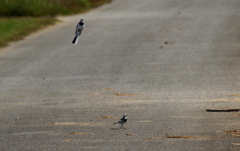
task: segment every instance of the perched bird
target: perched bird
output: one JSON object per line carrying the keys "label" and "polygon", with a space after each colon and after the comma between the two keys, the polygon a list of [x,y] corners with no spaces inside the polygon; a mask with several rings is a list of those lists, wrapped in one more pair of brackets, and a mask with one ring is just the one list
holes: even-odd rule
{"label": "perched bird", "polygon": [[78,40],[78,38],[81,34],[82,32],[85,28],[84,21],[83,23],[84,19],[82,18],[79,23],[78,23],[76,27],[75,36],[72,42],[73,44],[77,44]]}
{"label": "perched bird", "polygon": [[119,128],[123,128],[126,129],[123,127],[123,123],[124,125],[127,121],[127,114],[124,114],[122,118],[117,122],[112,125],[119,124],[122,126]]}

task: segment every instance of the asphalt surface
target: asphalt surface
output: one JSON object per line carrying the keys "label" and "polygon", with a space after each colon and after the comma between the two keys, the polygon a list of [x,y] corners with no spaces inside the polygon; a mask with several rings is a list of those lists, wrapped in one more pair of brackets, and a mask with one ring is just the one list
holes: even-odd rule
{"label": "asphalt surface", "polygon": [[[130,0],[115,0],[111,3],[84,14],[60,18],[63,22],[27,37],[25,40],[15,43],[0,51],[0,151],[40,150],[53,151],[65,150],[139,151],[143,150],[164,151],[212,151],[219,150],[223,151],[240,149],[239,136],[239,122],[240,112],[218,112],[216,110],[239,109],[240,91],[240,1],[236,0]],[[85,18],[86,27],[79,39],[78,45],[71,45],[77,23],[81,17]],[[126,113],[128,114],[128,122],[123,126],[127,129],[119,129],[120,125],[112,125]],[[206,112],[206,109],[214,109],[214,112]]]}

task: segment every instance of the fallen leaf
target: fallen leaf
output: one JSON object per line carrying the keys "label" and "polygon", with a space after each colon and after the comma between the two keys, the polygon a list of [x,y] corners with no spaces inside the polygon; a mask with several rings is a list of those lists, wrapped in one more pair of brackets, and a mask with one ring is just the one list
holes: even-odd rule
{"label": "fallen leaf", "polygon": [[135,134],[128,133],[125,135],[130,135],[128,136],[133,135]]}

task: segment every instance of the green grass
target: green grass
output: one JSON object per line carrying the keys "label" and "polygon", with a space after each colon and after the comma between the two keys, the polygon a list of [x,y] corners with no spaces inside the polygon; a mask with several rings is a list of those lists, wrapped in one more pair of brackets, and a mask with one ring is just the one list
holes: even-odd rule
{"label": "green grass", "polygon": [[87,0],[1,0],[0,3],[0,16],[53,16],[61,14],[63,15],[77,13],[90,8],[90,2]]}
{"label": "green grass", "polygon": [[40,29],[48,25],[54,24],[57,20],[57,19],[50,17],[31,18],[29,17],[22,17],[20,18],[0,18],[0,47],[2,47],[7,46],[7,45],[9,42],[19,40],[30,33]]}
{"label": "green grass", "polygon": [[0,48],[7,46],[9,42],[19,40],[30,33],[50,25],[54,24],[58,20],[53,16],[60,15],[69,15],[84,12],[100,5],[111,2],[111,0],[0,0]]}
{"label": "green grass", "polygon": [[110,2],[112,0],[0,0],[0,16],[5,16],[3,17],[10,16],[38,16],[36,17],[43,16],[49,16],[64,15],[68,15],[76,13],[79,13],[90,9],[91,8]]}

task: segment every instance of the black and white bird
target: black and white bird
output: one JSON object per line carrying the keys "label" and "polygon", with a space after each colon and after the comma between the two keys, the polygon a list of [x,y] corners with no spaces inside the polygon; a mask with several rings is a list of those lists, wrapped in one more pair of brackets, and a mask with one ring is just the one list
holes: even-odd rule
{"label": "black and white bird", "polygon": [[85,25],[83,21],[84,21],[83,17],[78,24],[77,24],[75,32],[75,36],[72,42],[73,44],[77,44],[79,36],[80,36],[82,32],[85,28]]}
{"label": "black and white bird", "polygon": [[124,125],[127,121],[127,114],[124,114],[122,118],[117,122],[112,125],[119,124],[122,126],[119,128],[123,128],[126,129],[123,127],[123,123]]}

